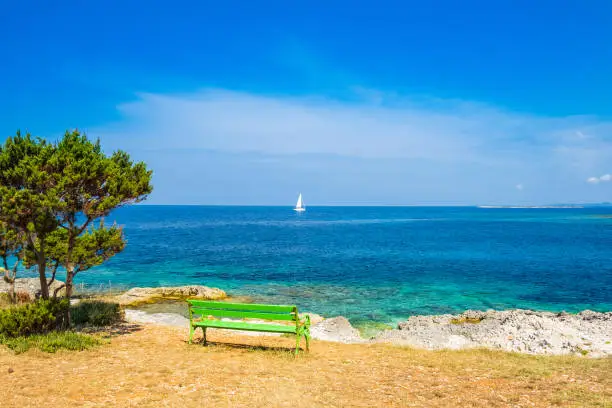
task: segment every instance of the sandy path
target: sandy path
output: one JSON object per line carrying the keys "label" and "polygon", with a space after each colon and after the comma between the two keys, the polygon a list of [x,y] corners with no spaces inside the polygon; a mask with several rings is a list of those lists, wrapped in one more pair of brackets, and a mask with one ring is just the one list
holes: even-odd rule
{"label": "sandy path", "polygon": [[425,351],[379,344],[351,345],[315,341],[310,353],[294,359],[290,349],[294,340],[285,338],[234,336],[225,332],[210,331],[211,346],[191,345],[186,344],[186,330],[152,325],[131,325],[133,331],[113,338],[110,343],[94,350],[48,354],[34,351],[17,356],[0,346],[0,399],[2,407],[142,407],[276,407],[469,406],[493,407],[500,406],[605,406],[612,401],[612,359],[597,360],[571,357],[545,357],[523,356],[490,351]]}

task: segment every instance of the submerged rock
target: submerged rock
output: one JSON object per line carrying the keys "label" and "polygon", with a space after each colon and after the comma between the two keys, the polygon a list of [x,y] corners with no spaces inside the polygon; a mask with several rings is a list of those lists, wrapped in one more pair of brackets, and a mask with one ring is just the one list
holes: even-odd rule
{"label": "submerged rock", "polygon": [[[39,278],[18,278],[15,282],[15,293],[27,293],[32,301],[40,296],[40,282]],[[49,288],[49,292],[51,296],[53,296],[54,290],[65,283],[56,279]],[[10,285],[0,278],[0,293],[8,293],[9,291]],[[62,289],[58,292],[58,296],[63,296],[66,290]]]}
{"label": "submerged rock", "polygon": [[196,298],[206,300],[219,300],[227,297],[226,293],[220,289],[197,285],[189,285],[191,286],[169,287],[141,288],[133,288],[118,297],[117,300],[121,305],[133,305],[143,303],[153,302],[157,300],[170,299],[175,299]]}
{"label": "submerged rock", "polygon": [[612,355],[612,312],[600,313],[587,310],[575,315],[566,313],[538,312],[527,310],[490,311],[485,312],[467,311],[459,315],[421,316],[414,316],[398,324],[398,329],[380,333],[374,340],[380,342],[388,342],[430,349],[482,347],[533,354],[576,354],[596,357]]}

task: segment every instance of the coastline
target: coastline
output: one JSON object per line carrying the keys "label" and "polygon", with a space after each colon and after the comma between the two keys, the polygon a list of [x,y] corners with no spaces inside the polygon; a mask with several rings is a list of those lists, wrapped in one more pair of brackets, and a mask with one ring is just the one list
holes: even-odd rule
{"label": "coastline", "polygon": [[[373,336],[364,336],[343,316],[326,318],[311,326],[312,339],[351,344],[363,344],[386,343],[398,346],[407,346],[428,350],[453,350],[483,348],[537,355],[577,355],[595,358],[612,356],[612,312],[603,313],[586,311],[576,314],[541,312],[529,310],[514,309],[503,311],[488,311],[484,312],[469,310],[459,315],[411,316],[395,328],[377,331]],[[178,313],[148,313],[141,310],[127,308],[126,319],[130,323],[151,324],[188,329],[188,319]],[[250,332],[237,332],[242,335],[253,336],[279,336],[274,334]],[[476,318],[469,316],[486,316]]]}
{"label": "coastline", "polygon": [[[498,350],[538,355],[578,355],[595,358],[612,356],[612,311],[600,312],[586,310],[573,314],[562,312],[536,311],[524,309],[497,310],[480,311],[467,310],[460,314],[424,315],[406,316],[406,320],[394,325],[372,322],[372,328],[357,330],[345,316],[319,316],[316,310],[304,311],[300,314],[310,314],[313,322],[311,329],[313,339],[351,344],[387,343],[398,346],[408,346],[427,350],[488,348]],[[154,297],[152,302],[138,302],[134,305],[125,307],[127,320],[134,323],[153,324],[188,329],[188,318],[179,310],[185,307],[180,300]],[[219,289],[202,287],[197,289],[184,286],[193,292],[199,290],[206,299],[209,294],[218,294]],[[268,333],[238,332],[242,334],[252,336],[262,335],[276,336]],[[169,292],[169,288],[148,288],[153,291]],[[143,292],[143,288],[134,288],[131,292]],[[130,298],[126,293],[118,298]],[[232,297],[225,297],[221,299],[232,301]]]}
{"label": "coastline", "polygon": [[[585,310],[575,313],[540,311],[526,309],[490,310],[467,310],[460,314],[408,315],[398,323],[387,324],[374,321],[355,328],[345,316],[320,316],[317,310],[300,310],[301,315],[309,314],[312,322],[311,330],[313,339],[351,344],[364,344],[383,343],[429,350],[486,348],[490,349],[538,355],[580,355],[594,358],[612,356],[612,311],[600,312]],[[123,305],[128,323],[149,324],[188,329],[187,309],[182,299],[197,298],[220,301],[235,301],[248,303],[249,299],[232,297],[221,289],[195,285],[171,287],[133,288],[120,294],[87,294],[82,297],[116,302]],[[24,279],[20,287],[29,289],[32,300],[36,293],[36,281]],[[275,336],[274,334],[251,332],[237,332],[241,335],[256,336],[260,335]],[[0,293],[7,289],[0,284]],[[81,301],[77,298],[72,298],[73,302]]]}

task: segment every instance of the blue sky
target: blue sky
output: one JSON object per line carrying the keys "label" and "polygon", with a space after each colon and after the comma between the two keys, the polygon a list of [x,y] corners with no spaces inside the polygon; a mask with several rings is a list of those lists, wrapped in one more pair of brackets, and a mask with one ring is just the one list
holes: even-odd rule
{"label": "blue sky", "polygon": [[124,1],[1,2],[0,136],[8,136],[20,128],[51,139],[76,126],[101,139],[106,149],[122,148],[154,168],[155,191],[149,202],[161,204],[292,204],[300,190],[309,204],[480,204],[612,201],[612,102],[612,3],[608,1],[383,1],[284,1],[164,2]]}

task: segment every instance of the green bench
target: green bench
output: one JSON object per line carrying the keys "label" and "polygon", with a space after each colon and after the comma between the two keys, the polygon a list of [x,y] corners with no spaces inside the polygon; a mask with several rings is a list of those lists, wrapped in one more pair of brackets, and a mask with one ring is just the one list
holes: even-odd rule
{"label": "green bench", "polygon": [[[194,332],[199,326],[203,330],[203,344],[206,345],[206,329],[211,328],[292,334],[296,335],[296,355],[299,351],[301,336],[305,338],[306,350],[309,351],[310,333],[310,318],[307,314],[303,319],[299,318],[297,306],[232,303],[207,301],[188,299],[190,328],[189,343],[192,343]],[[235,319],[252,319],[281,322],[286,322],[289,324],[274,324],[243,321]],[[221,318],[228,318],[233,320],[221,320]]]}

